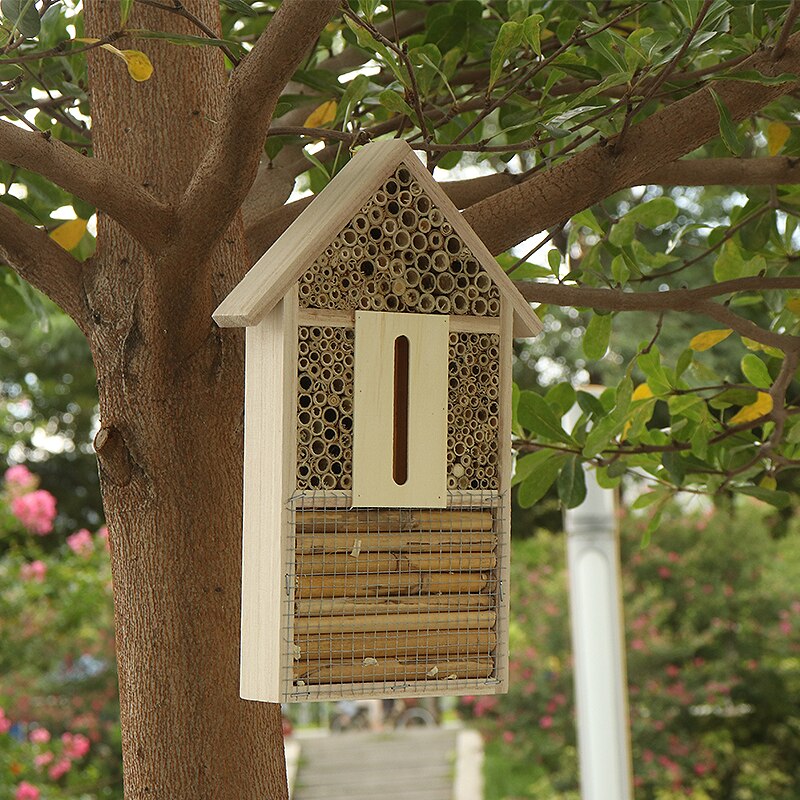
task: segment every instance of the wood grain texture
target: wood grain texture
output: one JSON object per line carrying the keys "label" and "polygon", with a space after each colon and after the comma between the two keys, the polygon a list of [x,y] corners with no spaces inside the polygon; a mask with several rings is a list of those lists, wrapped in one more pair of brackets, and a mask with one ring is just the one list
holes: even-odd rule
{"label": "wood grain texture", "polygon": [[[454,509],[408,510],[410,509],[388,510],[345,510],[341,511],[313,510],[297,512],[297,530],[304,533],[325,531],[333,533],[345,533],[391,531],[423,532],[428,533],[440,532],[449,535],[466,531],[492,531],[493,519],[491,511]],[[345,505],[353,502],[346,496]]]}
{"label": "wood grain texture", "polygon": [[[300,308],[298,321],[300,325],[311,326],[315,325],[335,327],[355,327],[355,312],[351,310]],[[496,334],[500,332],[501,327],[499,318],[482,316],[454,315],[448,315],[450,332],[487,333]]]}
{"label": "wood grain texture", "polygon": [[280,577],[287,571],[284,538],[289,532],[289,521],[285,501],[289,494],[290,461],[293,457],[294,406],[290,401],[292,385],[290,373],[294,371],[295,325],[294,298],[291,294],[258,325],[248,328],[246,334],[245,426],[240,694],[243,698],[279,702],[281,695],[281,662],[285,663],[286,653],[282,654],[277,633],[281,630],[283,605],[286,601],[284,583]]}
{"label": "wood grain texture", "polygon": [[[444,507],[447,502],[447,393],[449,332],[447,317],[429,315],[356,312],[353,460],[353,506],[358,507]],[[393,478],[393,412],[395,401],[395,338],[405,336],[409,343],[408,382],[408,474],[406,482],[398,485]]]}

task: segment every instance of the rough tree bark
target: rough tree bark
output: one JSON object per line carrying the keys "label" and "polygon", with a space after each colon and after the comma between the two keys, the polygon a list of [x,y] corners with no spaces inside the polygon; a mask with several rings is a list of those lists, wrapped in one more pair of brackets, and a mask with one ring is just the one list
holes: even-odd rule
{"label": "rough tree bark", "polygon": [[[211,324],[210,312],[249,267],[240,214],[205,253],[198,237],[185,234],[199,225],[213,232],[217,213],[225,220],[227,196],[210,192],[236,192],[216,182],[205,197],[193,197],[189,188],[200,179],[214,183],[220,123],[236,84],[228,84],[221,52],[212,48],[183,48],[154,42],[146,48],[156,68],[152,80],[138,86],[100,50],[90,56],[94,157],[129,177],[160,202],[155,219],[124,228],[104,212],[98,216],[98,254],[82,271],[87,333],[97,371],[102,428],[96,440],[104,504],[111,535],[126,797],[172,800],[276,798],[287,797],[279,707],[238,700],[243,372],[243,338],[238,331],[222,333]],[[100,37],[118,26],[119,3],[96,0],[84,3],[87,35]],[[195,33],[182,18],[136,4],[130,26]],[[245,141],[232,155],[242,159],[240,181],[253,180],[260,146],[251,154]],[[213,30],[220,24],[217,0],[202,0],[191,8]]]}

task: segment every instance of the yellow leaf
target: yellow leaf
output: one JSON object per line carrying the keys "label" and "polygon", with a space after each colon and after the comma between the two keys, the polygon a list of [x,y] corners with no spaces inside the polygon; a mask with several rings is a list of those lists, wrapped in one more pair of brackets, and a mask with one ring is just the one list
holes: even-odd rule
{"label": "yellow leaf", "polygon": [[71,251],[78,245],[86,231],[87,227],[87,220],[79,218],[61,224],[50,233],[50,237],[59,245],[63,248]]}
{"label": "yellow leaf", "polygon": [[125,50],[121,51],[126,62],[129,74],[134,81],[141,82],[146,81],[152,76],[153,70],[152,64],[146,54],[137,50]]}
{"label": "yellow leaf", "polygon": [[104,43],[101,47],[113,53],[125,61],[130,77],[137,82],[147,81],[152,76],[153,70],[153,66],[146,54],[137,50],[120,50],[112,45]]}
{"label": "yellow leaf", "polygon": [[743,407],[729,420],[729,424],[734,425],[750,422],[755,420],[772,411],[773,405],[772,397],[766,392],[758,392],[757,398],[755,402]]}
{"label": "yellow leaf", "polygon": [[765,475],[759,483],[759,487],[774,491],[777,486],[777,481],[773,476],[769,475]]}
{"label": "yellow leaf", "polygon": [[647,383],[642,383],[633,391],[631,400],[633,401],[646,399],[654,397],[654,393]]}
{"label": "yellow leaf", "polygon": [[321,127],[335,119],[337,110],[337,102],[334,100],[330,100],[323,103],[314,110],[307,118],[304,123],[304,127],[312,128]]}
{"label": "yellow leaf", "polygon": [[717,329],[703,332],[693,337],[689,344],[689,349],[699,352],[709,349],[725,339],[732,334],[732,329]]}
{"label": "yellow leaf", "polygon": [[786,306],[787,309],[796,315],[800,316],[800,298],[792,298],[787,301]]}
{"label": "yellow leaf", "polygon": [[790,135],[791,130],[785,123],[776,121],[769,124],[767,130],[767,135],[768,149],[770,156],[775,156],[783,147]]}

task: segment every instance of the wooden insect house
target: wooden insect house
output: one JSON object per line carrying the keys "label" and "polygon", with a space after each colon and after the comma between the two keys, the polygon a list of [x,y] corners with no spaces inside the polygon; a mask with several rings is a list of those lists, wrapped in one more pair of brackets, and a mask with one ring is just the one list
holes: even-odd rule
{"label": "wooden insect house", "polygon": [[246,373],[241,694],[243,698],[276,702],[348,698],[501,693],[507,684],[511,374],[513,336],[535,336],[541,326],[527,303],[405,142],[397,140],[366,145],[271,247],[213,314],[219,326],[246,326]]}

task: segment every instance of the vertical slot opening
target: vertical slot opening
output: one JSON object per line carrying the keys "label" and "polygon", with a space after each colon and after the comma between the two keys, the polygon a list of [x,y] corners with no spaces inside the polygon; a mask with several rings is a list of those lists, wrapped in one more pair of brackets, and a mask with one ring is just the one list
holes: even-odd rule
{"label": "vertical slot opening", "polygon": [[409,339],[405,336],[398,336],[394,343],[394,387],[393,420],[393,479],[396,485],[404,485],[408,478],[408,427],[409,405]]}

